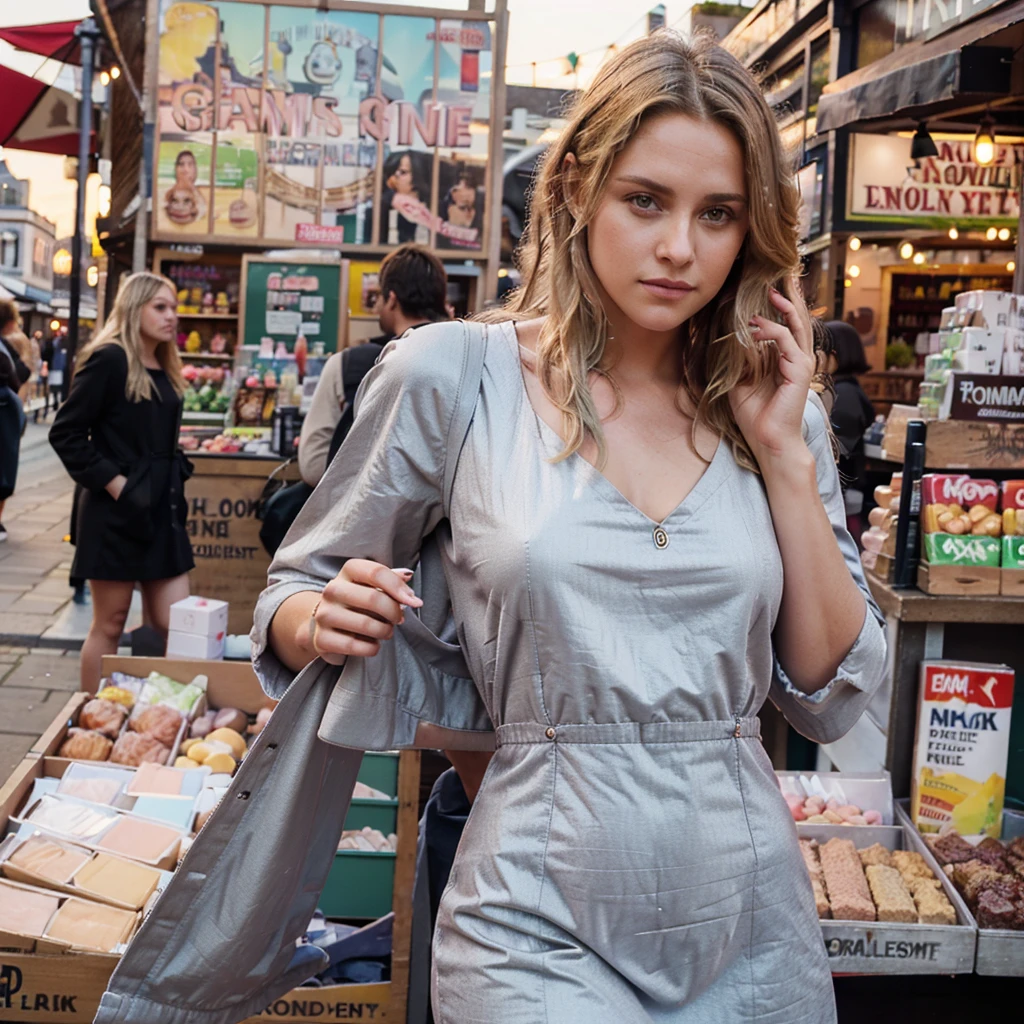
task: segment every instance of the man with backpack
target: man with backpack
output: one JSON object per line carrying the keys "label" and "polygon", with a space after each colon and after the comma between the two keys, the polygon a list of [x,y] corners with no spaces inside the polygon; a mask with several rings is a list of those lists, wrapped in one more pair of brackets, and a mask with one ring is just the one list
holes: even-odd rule
{"label": "man with backpack", "polygon": [[406,243],[384,257],[379,270],[379,291],[375,306],[382,336],[332,355],[325,365],[301,431],[298,456],[301,478],[312,488],[318,483],[352,423],[354,397],[363,378],[376,361],[386,342],[419,325],[449,318],[447,307],[447,276],[439,259],[424,248]]}

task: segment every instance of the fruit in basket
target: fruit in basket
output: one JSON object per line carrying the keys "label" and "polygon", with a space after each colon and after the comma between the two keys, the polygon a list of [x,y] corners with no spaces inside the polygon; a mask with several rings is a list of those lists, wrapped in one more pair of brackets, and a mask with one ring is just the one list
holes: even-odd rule
{"label": "fruit in basket", "polygon": [[256,388],[260,386],[260,380],[255,374],[250,374],[245,381],[245,386],[251,388]]}
{"label": "fruit in basket", "polygon": [[215,729],[230,729],[240,736],[244,731],[248,723],[248,716],[241,710],[234,708],[223,708],[215,713],[214,724]]}
{"label": "fruit in basket", "polygon": [[235,759],[241,759],[246,751],[246,744],[242,734],[231,728],[217,728],[208,734],[207,738],[207,742],[219,742],[224,743],[231,747],[232,753]]}

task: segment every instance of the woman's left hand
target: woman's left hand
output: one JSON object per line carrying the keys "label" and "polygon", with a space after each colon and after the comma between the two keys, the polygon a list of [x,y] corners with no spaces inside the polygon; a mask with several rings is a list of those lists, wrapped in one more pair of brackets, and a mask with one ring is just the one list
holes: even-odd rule
{"label": "woman's left hand", "polygon": [[771,302],[784,318],[784,325],[759,316],[750,320],[753,336],[763,344],[774,343],[778,349],[778,371],[775,379],[768,378],[758,387],[746,385],[736,387],[730,394],[733,415],[744,437],[762,468],[769,462],[804,449],[802,434],[802,418],[816,365],[811,321],[795,280],[787,281],[788,297],[775,289],[770,290]]}

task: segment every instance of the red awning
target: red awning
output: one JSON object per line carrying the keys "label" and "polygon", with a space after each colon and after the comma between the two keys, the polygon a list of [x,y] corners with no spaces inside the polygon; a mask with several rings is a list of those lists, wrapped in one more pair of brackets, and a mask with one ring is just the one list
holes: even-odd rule
{"label": "red awning", "polygon": [[71,94],[0,64],[0,94],[3,98],[0,108],[0,146],[61,155],[78,155],[78,100]]}
{"label": "red awning", "polygon": [[81,60],[80,44],[74,33],[81,20],[9,27],[0,27],[0,38],[19,49],[67,63],[80,64]]}

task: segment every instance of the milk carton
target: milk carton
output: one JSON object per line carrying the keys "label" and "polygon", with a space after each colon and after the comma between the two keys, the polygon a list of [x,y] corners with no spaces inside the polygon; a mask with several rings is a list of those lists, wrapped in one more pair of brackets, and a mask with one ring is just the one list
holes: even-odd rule
{"label": "milk carton", "polygon": [[921,671],[911,799],[912,817],[921,833],[937,833],[952,827],[965,836],[1000,835],[1004,797],[1014,683],[1014,669],[1004,665],[939,660],[921,662]]}

